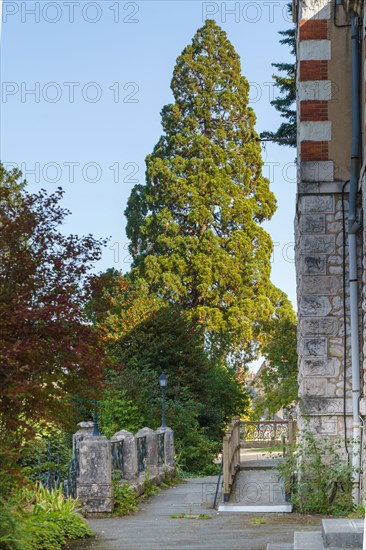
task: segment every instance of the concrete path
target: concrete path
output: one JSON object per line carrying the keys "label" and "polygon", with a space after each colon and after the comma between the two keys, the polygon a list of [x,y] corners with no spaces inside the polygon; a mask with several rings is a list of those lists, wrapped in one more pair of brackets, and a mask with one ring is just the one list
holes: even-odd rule
{"label": "concrete path", "polygon": [[282,453],[277,451],[271,452],[261,449],[241,449],[240,456],[241,468],[275,468],[278,464],[282,456]]}
{"label": "concrete path", "polygon": [[283,484],[279,479],[278,474],[275,469],[249,469],[247,470],[241,470],[237,475],[231,493],[229,503],[246,506],[269,506],[286,504],[284,489]]}
{"label": "concrete path", "polygon": [[[122,518],[89,520],[90,525],[96,536],[94,540],[72,543],[67,546],[68,550],[90,549],[95,550],[196,550],[200,549],[215,550],[264,550],[268,542],[289,543],[293,541],[295,531],[320,529],[321,517],[301,516],[297,514],[219,514],[211,508],[217,477],[206,477],[189,480],[148,499],[136,514]],[[192,519],[172,519],[170,515],[179,513],[192,514],[209,514],[211,518],[206,520]]]}
{"label": "concrete path", "polygon": [[238,513],[257,513],[292,512],[292,507],[290,503],[286,502],[284,486],[276,468],[281,459],[281,453],[268,453],[268,451],[257,449],[241,449],[241,470],[237,475],[232,489],[229,502],[219,505],[219,512]]}

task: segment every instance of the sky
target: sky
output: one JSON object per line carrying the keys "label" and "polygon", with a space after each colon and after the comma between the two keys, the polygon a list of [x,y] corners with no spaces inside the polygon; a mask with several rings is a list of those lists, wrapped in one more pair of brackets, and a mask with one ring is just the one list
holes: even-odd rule
{"label": "sky", "polygon": [[[225,31],[241,58],[242,72],[250,82],[250,103],[257,115],[256,131],[276,129],[282,120],[269,102],[277,94],[273,84],[271,63],[291,61],[289,48],[280,44],[278,32],[292,26],[284,0],[232,2],[203,2],[195,0],[126,2],[121,0],[19,1],[3,0],[1,47],[1,113],[0,158],[7,168],[20,166],[32,192],[44,187],[49,193],[59,186],[65,190],[64,205],[72,212],[62,229],[65,233],[92,234],[96,237],[111,237],[96,270],[101,271],[111,267],[128,272],[131,259],[128,254],[124,212],[131,189],[135,184],[144,182],[145,160],[161,135],[161,108],[172,101],[170,83],[176,59],[207,18],[213,18]],[[268,142],[263,150],[264,171],[278,200],[278,209],[272,220],[264,224],[273,238],[272,281],[287,293],[296,308],[293,223],[296,191],[295,150]]]}

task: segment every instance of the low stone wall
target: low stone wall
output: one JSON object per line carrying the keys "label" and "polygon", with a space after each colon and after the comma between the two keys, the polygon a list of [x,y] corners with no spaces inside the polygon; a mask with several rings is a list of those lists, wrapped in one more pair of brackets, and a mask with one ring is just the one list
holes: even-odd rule
{"label": "low stone wall", "polygon": [[159,486],[167,479],[174,477],[176,472],[176,468],[167,466],[164,470],[154,475],[149,475],[141,479],[141,477],[134,482],[130,483],[135,492],[138,497],[144,494],[146,490],[146,477],[150,485]]}
{"label": "low stone wall", "polygon": [[85,513],[89,515],[94,514],[112,513],[114,504],[112,479],[122,483],[128,482],[134,489],[138,496],[144,493],[147,480],[151,484],[158,485],[168,476],[172,476],[175,472],[174,449],[174,436],[171,428],[160,428],[154,431],[146,427],[134,435],[126,430],[119,431],[109,440],[103,435],[93,436],[93,422],[83,422],[78,425],[80,429],[73,435],[73,452],[77,465],[77,497]]}

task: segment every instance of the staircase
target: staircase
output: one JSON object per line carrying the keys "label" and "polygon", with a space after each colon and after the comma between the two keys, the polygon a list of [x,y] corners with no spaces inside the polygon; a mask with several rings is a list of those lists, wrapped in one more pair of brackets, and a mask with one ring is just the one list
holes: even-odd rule
{"label": "staircase", "polygon": [[364,519],[324,519],[322,522],[322,531],[313,531],[295,532],[294,537],[294,542],[291,544],[280,543],[280,544],[271,543],[267,545],[267,550],[336,550],[341,549],[345,550],[356,549],[362,549]]}
{"label": "staircase", "polygon": [[228,501],[220,505],[218,509],[218,513],[290,513],[292,510],[292,505],[286,501],[284,488],[282,482],[279,478],[276,468],[279,461],[278,459],[270,458],[262,453],[254,455],[247,450],[241,451],[241,467],[235,478]]}

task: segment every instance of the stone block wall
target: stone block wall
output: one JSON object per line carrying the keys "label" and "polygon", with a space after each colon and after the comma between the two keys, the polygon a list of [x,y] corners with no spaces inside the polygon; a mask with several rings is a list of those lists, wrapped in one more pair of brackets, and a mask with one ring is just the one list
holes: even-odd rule
{"label": "stone block wall", "polygon": [[[343,282],[343,265],[342,201],[339,193],[332,194],[303,194],[298,196],[296,228],[298,308],[299,324],[299,375],[301,406],[301,417],[309,419],[310,427],[316,435],[344,436],[344,380],[343,371],[344,359]],[[350,366],[347,366],[346,387],[347,396],[346,403],[347,425],[348,436],[351,436],[351,417],[352,409],[350,375]],[[349,316],[347,311],[347,330],[349,333]],[[347,344],[347,354],[349,358],[349,338]],[[347,203],[345,199],[345,215],[347,215]]]}
{"label": "stone block wall", "polygon": [[[347,360],[346,379],[346,401],[344,410],[344,367],[343,266],[342,188],[349,175],[351,140],[351,41],[349,28],[336,28],[333,19],[334,2],[330,0],[299,0],[297,14],[297,78],[298,116],[298,188],[295,223],[297,286],[299,327],[298,336],[300,403],[300,429],[306,418],[313,433],[319,436],[344,437],[345,431],[344,411],[346,416],[347,436],[352,437],[352,413],[350,364]],[[347,23],[342,5],[337,16],[340,23]],[[348,208],[348,194],[346,191],[344,204],[346,220]],[[349,332],[348,287],[347,289],[347,327]],[[348,338],[347,347],[347,358],[350,351]],[[348,255],[346,265],[348,282]]]}
{"label": "stone block wall", "polygon": [[[76,483],[77,487],[77,497],[85,513],[92,514],[109,513],[113,511],[113,490],[112,479],[117,479],[121,483],[130,483],[138,495],[144,493],[146,480],[153,484],[158,485],[168,476],[173,475],[175,471],[174,452],[174,434],[170,428],[160,428],[155,432],[149,428],[144,428],[135,435],[125,430],[118,431],[109,441],[104,435],[93,436],[93,422],[84,422],[79,424],[79,429],[73,437],[73,450],[77,465],[78,475]],[[139,448],[138,441],[144,438],[144,455],[139,457]],[[159,453],[158,441],[162,435],[164,444]],[[117,446],[113,455],[112,448],[113,444]]]}

